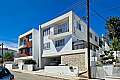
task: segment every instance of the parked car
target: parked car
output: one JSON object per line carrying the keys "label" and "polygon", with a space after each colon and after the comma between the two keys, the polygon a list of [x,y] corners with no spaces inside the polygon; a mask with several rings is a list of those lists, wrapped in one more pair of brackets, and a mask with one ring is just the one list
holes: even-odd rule
{"label": "parked car", "polygon": [[0,80],[15,80],[15,78],[13,74],[11,74],[11,73],[7,68],[0,66]]}
{"label": "parked car", "polygon": [[60,63],[57,61],[53,61],[49,63],[48,66],[58,66]]}
{"label": "parked car", "polygon": [[12,66],[12,69],[18,69],[19,67],[17,66],[19,65],[14,63]]}

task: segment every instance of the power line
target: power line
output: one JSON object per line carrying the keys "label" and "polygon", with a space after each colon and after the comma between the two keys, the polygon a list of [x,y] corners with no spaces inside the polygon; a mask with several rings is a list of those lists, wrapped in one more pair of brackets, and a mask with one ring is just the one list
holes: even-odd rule
{"label": "power line", "polygon": [[105,18],[99,13],[95,10],[91,9],[95,14],[96,15],[98,16],[105,21],[106,21],[106,18]]}
{"label": "power line", "polygon": [[85,0],[79,0],[77,1],[70,6],[66,8],[66,9],[59,13],[56,14],[60,15],[68,11],[73,10],[77,7],[80,6],[81,10],[85,4]]}
{"label": "power line", "polygon": [[110,9],[103,10],[100,12],[106,12],[111,11],[116,9],[120,9],[120,6],[115,6],[117,7],[108,8]]}

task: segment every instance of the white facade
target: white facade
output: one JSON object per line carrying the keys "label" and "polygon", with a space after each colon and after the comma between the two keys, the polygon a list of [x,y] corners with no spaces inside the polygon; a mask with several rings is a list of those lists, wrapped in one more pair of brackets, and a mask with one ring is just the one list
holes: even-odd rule
{"label": "white facade", "polygon": [[[75,41],[77,45],[77,41],[82,41],[86,42],[87,40],[87,27],[86,23],[75,14],[71,11],[63,15],[52,20],[45,23],[40,26],[39,27],[40,30],[39,33],[43,37],[42,41],[40,45],[42,45],[43,49],[40,50],[44,50],[39,54],[43,54],[40,56],[44,58],[51,57],[61,57],[62,55],[73,54],[85,52],[85,61],[87,66],[87,50],[85,45],[82,45],[84,46],[78,49],[73,49],[73,44]],[[90,41],[92,45],[91,47],[94,49],[95,48],[99,46],[99,41],[98,37],[99,38],[97,34],[91,29],[90,30],[91,36]],[[63,27],[63,29],[58,29],[59,27]],[[62,40],[64,41],[62,45]],[[56,42],[57,40],[58,42],[58,43]],[[94,52],[93,49],[92,52]],[[48,61],[49,60],[45,61],[48,62]],[[95,39],[96,37],[96,41]],[[92,59],[92,56],[91,57]]]}

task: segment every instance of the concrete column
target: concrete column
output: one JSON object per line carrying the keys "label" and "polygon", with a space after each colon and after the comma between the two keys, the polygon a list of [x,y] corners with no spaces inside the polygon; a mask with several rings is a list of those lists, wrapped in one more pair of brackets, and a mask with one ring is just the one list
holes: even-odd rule
{"label": "concrete column", "polygon": [[42,59],[43,47],[43,32],[41,26],[39,24],[39,68],[42,68]]}

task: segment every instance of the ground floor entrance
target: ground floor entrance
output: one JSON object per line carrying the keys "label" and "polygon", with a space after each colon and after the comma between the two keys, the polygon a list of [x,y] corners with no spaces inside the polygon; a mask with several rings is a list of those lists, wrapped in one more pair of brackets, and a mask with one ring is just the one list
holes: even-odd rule
{"label": "ground floor entrance", "polygon": [[61,64],[61,56],[56,56],[58,57],[46,57],[42,58],[42,65],[45,66],[59,66],[57,65]]}

